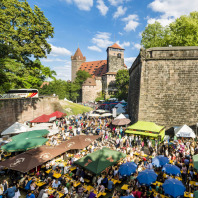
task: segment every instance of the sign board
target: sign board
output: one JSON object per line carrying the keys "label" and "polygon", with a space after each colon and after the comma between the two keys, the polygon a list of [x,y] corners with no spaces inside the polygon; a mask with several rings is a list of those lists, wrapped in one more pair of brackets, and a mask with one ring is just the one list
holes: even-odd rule
{"label": "sign board", "polygon": [[115,109],[114,107],[112,110],[113,117],[115,118],[117,114],[116,110],[117,111],[116,107]]}
{"label": "sign board", "polygon": [[56,116],[52,117],[49,119],[49,122],[56,120]]}

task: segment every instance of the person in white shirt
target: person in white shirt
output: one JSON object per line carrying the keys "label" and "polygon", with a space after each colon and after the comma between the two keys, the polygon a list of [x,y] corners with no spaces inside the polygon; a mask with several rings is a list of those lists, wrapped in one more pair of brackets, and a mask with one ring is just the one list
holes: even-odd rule
{"label": "person in white shirt", "polygon": [[48,198],[49,197],[48,193],[48,189],[47,191],[46,189],[42,196],[42,198]]}

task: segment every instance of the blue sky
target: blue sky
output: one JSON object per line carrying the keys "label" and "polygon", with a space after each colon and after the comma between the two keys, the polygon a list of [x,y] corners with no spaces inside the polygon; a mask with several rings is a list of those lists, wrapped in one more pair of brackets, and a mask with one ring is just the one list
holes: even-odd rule
{"label": "blue sky", "polygon": [[78,46],[79,46],[83,54],[87,59],[87,61],[102,60],[106,60],[106,48],[116,42],[122,47],[125,48],[125,62],[129,69],[133,61],[139,52],[141,39],[141,35],[148,23],[153,23],[157,20],[165,26],[182,15],[198,10],[198,4],[197,0],[27,0],[31,7],[37,5],[44,13],[54,28],[54,38],[51,38],[47,41],[51,44],[52,52],[46,58],[41,60],[44,65],[49,67],[57,72],[57,78],[65,80],[71,80],[71,63],[70,58],[75,52]]}

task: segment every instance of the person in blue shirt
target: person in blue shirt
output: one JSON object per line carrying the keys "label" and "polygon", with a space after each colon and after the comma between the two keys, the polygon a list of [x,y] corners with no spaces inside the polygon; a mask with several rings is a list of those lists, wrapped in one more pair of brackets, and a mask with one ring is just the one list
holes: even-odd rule
{"label": "person in blue shirt", "polygon": [[30,185],[32,182],[32,180],[29,180],[25,187],[25,190],[30,190]]}
{"label": "person in blue shirt", "polygon": [[109,180],[108,182],[108,186],[107,187],[109,191],[110,189],[110,192],[113,188],[113,184],[114,185],[113,181]]}
{"label": "person in blue shirt", "polygon": [[10,186],[5,192],[4,194],[8,195],[5,197],[9,198],[13,198],[15,195],[16,187],[14,186]]}
{"label": "person in blue shirt", "polygon": [[31,194],[31,191],[28,191],[28,195],[27,193],[26,198],[35,198],[35,196],[32,192]]}

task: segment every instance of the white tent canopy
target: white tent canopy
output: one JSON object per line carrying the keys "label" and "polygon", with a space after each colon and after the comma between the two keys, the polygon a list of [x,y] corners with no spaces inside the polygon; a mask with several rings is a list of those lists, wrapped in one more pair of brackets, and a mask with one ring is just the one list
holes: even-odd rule
{"label": "white tent canopy", "polygon": [[100,116],[102,117],[107,117],[112,116],[112,113],[105,113]]}
{"label": "white tent canopy", "polygon": [[184,126],[181,126],[175,129],[174,132],[175,130],[175,135],[178,137],[188,137],[195,138],[195,134],[193,130],[188,126],[186,125],[182,125]]}
{"label": "white tent canopy", "polygon": [[120,115],[115,118],[115,120],[118,119],[122,119],[127,118],[121,113]]}
{"label": "white tent canopy", "polygon": [[1,135],[7,135],[16,134],[20,133],[27,132],[29,128],[28,126],[17,122],[15,122],[15,123],[1,133]]}
{"label": "white tent canopy", "polygon": [[93,117],[99,117],[101,115],[99,114],[95,114],[93,113],[88,116]]}
{"label": "white tent canopy", "polygon": [[37,124],[30,128],[29,127],[29,131],[36,130],[45,129],[49,129],[49,127],[53,126],[53,123],[40,123],[42,124]]}

